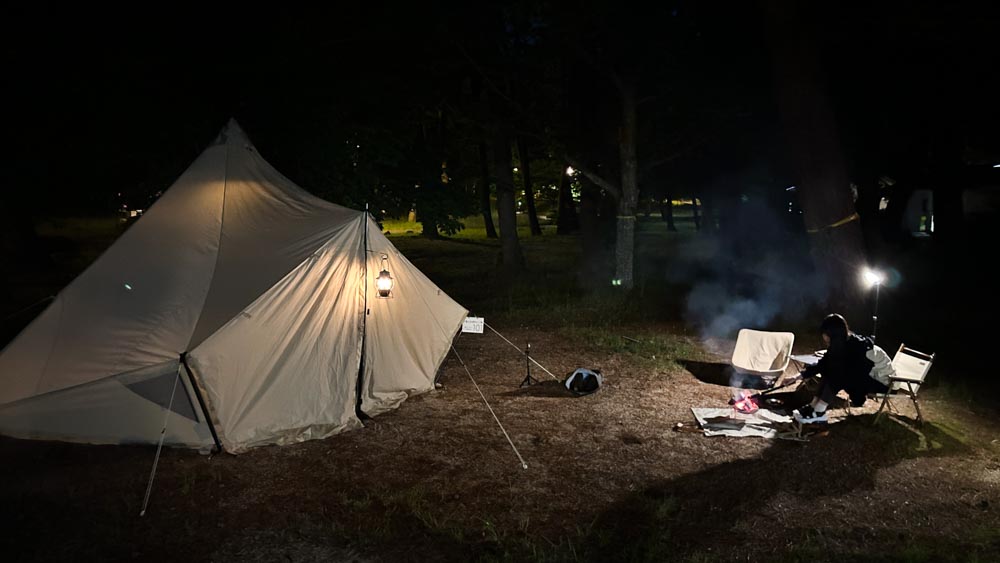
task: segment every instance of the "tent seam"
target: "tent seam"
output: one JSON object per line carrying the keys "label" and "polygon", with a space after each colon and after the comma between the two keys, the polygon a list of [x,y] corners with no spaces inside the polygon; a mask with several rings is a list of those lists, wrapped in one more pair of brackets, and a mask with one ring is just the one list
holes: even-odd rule
{"label": "tent seam", "polygon": [[228,183],[230,150],[231,142],[227,136],[226,145],[226,155],[224,167],[223,193],[222,202],[222,209],[220,217],[220,222],[217,251],[212,271],[202,304],[199,311],[198,320],[193,324],[192,332],[186,345],[184,350],[178,352],[183,353],[190,351],[192,340],[197,333],[213,284],[215,276],[221,255],[225,220]]}

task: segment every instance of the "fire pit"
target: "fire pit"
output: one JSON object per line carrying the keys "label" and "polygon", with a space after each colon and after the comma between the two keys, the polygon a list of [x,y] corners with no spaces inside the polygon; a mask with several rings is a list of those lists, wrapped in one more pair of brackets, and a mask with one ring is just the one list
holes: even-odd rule
{"label": "fire pit", "polygon": [[751,414],[759,410],[760,406],[759,402],[761,398],[759,394],[755,394],[745,391],[739,391],[737,396],[732,403],[735,411],[742,414]]}

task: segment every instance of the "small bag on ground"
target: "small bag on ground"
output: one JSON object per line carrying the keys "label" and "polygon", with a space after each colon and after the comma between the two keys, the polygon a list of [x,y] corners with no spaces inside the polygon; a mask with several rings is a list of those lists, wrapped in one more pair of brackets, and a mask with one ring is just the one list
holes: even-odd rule
{"label": "small bag on ground", "polygon": [[603,377],[599,370],[592,370],[584,368],[578,368],[567,376],[563,383],[566,388],[578,395],[583,395],[592,393],[598,390],[603,383]]}

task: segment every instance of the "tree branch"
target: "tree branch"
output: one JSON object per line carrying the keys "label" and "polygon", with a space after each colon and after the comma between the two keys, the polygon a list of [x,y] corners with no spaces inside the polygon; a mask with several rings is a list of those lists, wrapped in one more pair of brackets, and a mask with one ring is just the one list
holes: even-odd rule
{"label": "tree branch", "polygon": [[598,186],[611,194],[616,199],[621,199],[621,189],[617,186],[610,182],[588,167],[580,163],[580,161],[567,154],[562,156],[572,167],[580,171],[586,177]]}
{"label": "tree branch", "polygon": [[492,91],[514,107],[520,112],[522,111],[521,106],[498,87],[473,57],[464,49],[460,43],[454,42],[455,46],[464,58],[473,66],[476,71],[482,78],[484,82],[489,88]]}
{"label": "tree branch", "polygon": [[583,60],[597,71],[603,74],[611,80],[619,92],[624,93],[625,89],[625,85],[620,75],[616,72],[614,68],[600,61],[577,42],[574,41],[570,43],[574,49],[581,58]]}
{"label": "tree branch", "polygon": [[644,164],[642,168],[641,174],[645,174],[658,167],[669,163],[683,156],[708,143],[710,139],[706,137],[698,140],[690,144],[685,148],[678,150],[671,154],[654,160],[644,160]]}

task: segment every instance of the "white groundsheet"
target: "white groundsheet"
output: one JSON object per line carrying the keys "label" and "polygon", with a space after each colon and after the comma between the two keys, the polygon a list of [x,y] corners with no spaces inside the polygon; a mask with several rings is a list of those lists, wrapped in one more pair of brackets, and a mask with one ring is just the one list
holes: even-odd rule
{"label": "white groundsheet", "polygon": [[[720,436],[743,437],[754,436],[768,438],[776,438],[779,432],[775,425],[782,423],[792,423],[792,417],[778,414],[772,411],[761,409],[753,413],[747,414],[740,413],[731,407],[726,408],[691,408],[692,412],[705,436]],[[727,420],[719,420],[723,418]]]}

